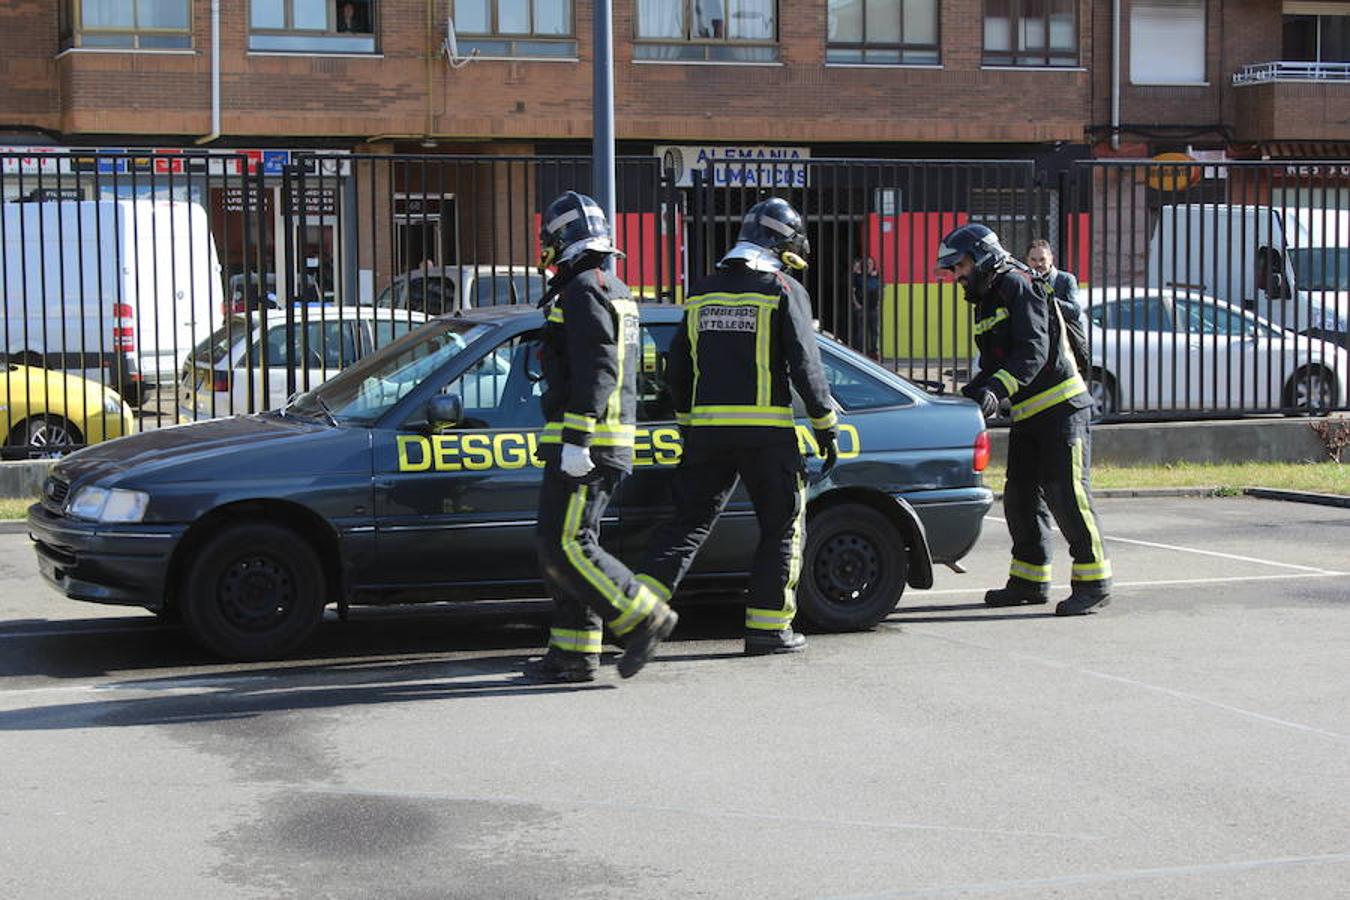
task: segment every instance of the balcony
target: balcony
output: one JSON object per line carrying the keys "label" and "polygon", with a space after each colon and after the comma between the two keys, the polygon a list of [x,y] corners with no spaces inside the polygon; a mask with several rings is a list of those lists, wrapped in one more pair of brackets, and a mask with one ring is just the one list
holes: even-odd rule
{"label": "balcony", "polygon": [[1261,142],[1278,141],[1343,141],[1350,132],[1350,63],[1275,61],[1245,66],[1233,75],[1236,140]]}

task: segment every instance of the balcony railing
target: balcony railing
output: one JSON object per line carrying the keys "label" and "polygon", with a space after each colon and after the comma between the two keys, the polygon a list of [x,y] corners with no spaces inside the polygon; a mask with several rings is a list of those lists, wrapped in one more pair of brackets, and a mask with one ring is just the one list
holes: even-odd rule
{"label": "balcony railing", "polygon": [[1279,82],[1350,82],[1350,62],[1273,61],[1248,65],[1232,75],[1233,86]]}

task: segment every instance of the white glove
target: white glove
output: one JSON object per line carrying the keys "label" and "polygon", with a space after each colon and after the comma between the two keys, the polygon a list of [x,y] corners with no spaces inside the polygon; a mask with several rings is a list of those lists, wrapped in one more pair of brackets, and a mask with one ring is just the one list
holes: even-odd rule
{"label": "white glove", "polygon": [[588,448],[569,443],[563,443],[560,465],[563,472],[574,478],[580,478],[590,473],[595,467]]}

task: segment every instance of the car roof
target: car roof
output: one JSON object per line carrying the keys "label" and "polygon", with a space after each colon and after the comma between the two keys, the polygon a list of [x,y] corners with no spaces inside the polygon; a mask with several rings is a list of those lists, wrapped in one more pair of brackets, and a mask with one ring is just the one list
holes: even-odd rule
{"label": "car roof", "polygon": [[[486,324],[500,324],[517,321],[527,317],[543,318],[539,308],[531,304],[508,304],[497,306],[480,307],[438,317],[438,319],[471,321]],[[668,321],[672,323],[679,321],[683,313],[683,307],[667,303],[645,302],[636,303],[642,320],[661,322]]]}
{"label": "car roof", "polygon": [[1231,305],[1219,299],[1196,290],[1161,287],[1133,286],[1119,286],[1115,287],[1090,287],[1085,291],[1090,305],[1094,305],[1147,296],[1159,296],[1170,299],[1180,296],[1184,299],[1194,299],[1209,304],[1227,307]]}

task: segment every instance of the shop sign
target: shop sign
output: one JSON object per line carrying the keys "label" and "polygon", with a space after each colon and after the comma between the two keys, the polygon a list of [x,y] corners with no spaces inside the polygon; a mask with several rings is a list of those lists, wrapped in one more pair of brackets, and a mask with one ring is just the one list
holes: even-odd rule
{"label": "shop sign", "polygon": [[808,187],[810,170],[804,161],[810,159],[810,149],[806,147],[786,147],[759,145],[710,146],[706,145],[667,145],[655,147],[655,154],[662,162],[662,168],[676,172],[676,186],[693,187],[693,171],[700,170],[717,187]]}

